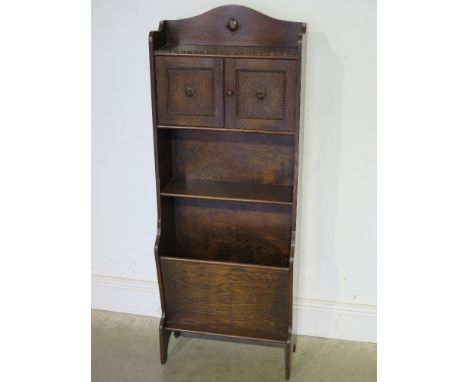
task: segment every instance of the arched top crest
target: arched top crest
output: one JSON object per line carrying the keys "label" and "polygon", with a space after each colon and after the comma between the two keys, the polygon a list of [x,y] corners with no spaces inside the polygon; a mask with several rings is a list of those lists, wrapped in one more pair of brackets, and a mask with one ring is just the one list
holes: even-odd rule
{"label": "arched top crest", "polygon": [[224,5],[193,17],[176,20],[167,20],[162,23],[168,44],[200,45],[254,46],[286,47],[297,47],[301,34],[305,33],[306,24],[298,22],[292,22],[275,19],[247,7],[236,5]]}

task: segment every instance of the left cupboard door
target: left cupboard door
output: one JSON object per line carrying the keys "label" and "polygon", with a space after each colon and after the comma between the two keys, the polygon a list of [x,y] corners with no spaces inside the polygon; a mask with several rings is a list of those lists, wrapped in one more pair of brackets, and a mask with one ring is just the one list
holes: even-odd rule
{"label": "left cupboard door", "polygon": [[157,117],[159,125],[170,125],[212,127],[223,127],[224,123],[223,76],[223,58],[179,57],[169,57],[159,56],[155,58],[157,98]]}

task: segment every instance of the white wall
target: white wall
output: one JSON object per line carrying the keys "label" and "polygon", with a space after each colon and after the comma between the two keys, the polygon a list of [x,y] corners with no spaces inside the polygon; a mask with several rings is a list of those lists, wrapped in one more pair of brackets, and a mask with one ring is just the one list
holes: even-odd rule
{"label": "white wall", "polygon": [[[296,311],[299,321],[298,330],[302,334],[376,342],[376,5],[374,0],[320,0],[258,1],[237,1],[275,18],[308,22],[308,45],[304,143],[302,223],[299,290],[296,297]],[[148,31],[157,29],[159,20],[189,17],[226,3],[219,1],[92,0],[92,305],[96,308],[150,315],[160,314],[153,255],[156,209],[147,39]]]}

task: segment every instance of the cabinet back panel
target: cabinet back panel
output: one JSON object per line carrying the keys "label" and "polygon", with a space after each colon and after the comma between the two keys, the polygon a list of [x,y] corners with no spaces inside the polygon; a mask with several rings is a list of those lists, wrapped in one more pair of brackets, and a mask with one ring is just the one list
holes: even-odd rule
{"label": "cabinet back panel", "polygon": [[281,136],[247,133],[209,132],[191,131],[172,131],[173,177],[178,178],[239,182],[262,184],[292,185],[293,181],[294,151],[294,136]]}
{"label": "cabinet back panel", "polygon": [[185,199],[174,199],[176,242],[176,257],[193,258],[197,259],[234,262],[276,266],[288,266],[290,243],[291,217],[291,206],[258,204],[238,202],[231,202]]}

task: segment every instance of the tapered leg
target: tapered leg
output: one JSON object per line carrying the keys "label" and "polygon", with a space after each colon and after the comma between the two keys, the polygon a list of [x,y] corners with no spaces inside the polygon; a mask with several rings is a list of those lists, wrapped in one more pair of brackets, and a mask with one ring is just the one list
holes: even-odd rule
{"label": "tapered leg", "polygon": [[297,335],[292,333],[292,329],[290,326],[288,329],[288,334],[285,349],[285,372],[286,380],[289,380],[291,372],[292,354],[296,349],[296,347]]}
{"label": "tapered leg", "polygon": [[167,355],[168,347],[171,331],[168,331],[160,327],[159,337],[160,341],[160,356],[161,364],[165,363],[167,359]]}
{"label": "tapered leg", "polygon": [[285,373],[286,380],[289,380],[291,371],[291,363],[292,353],[291,344],[289,341],[285,349]]}

